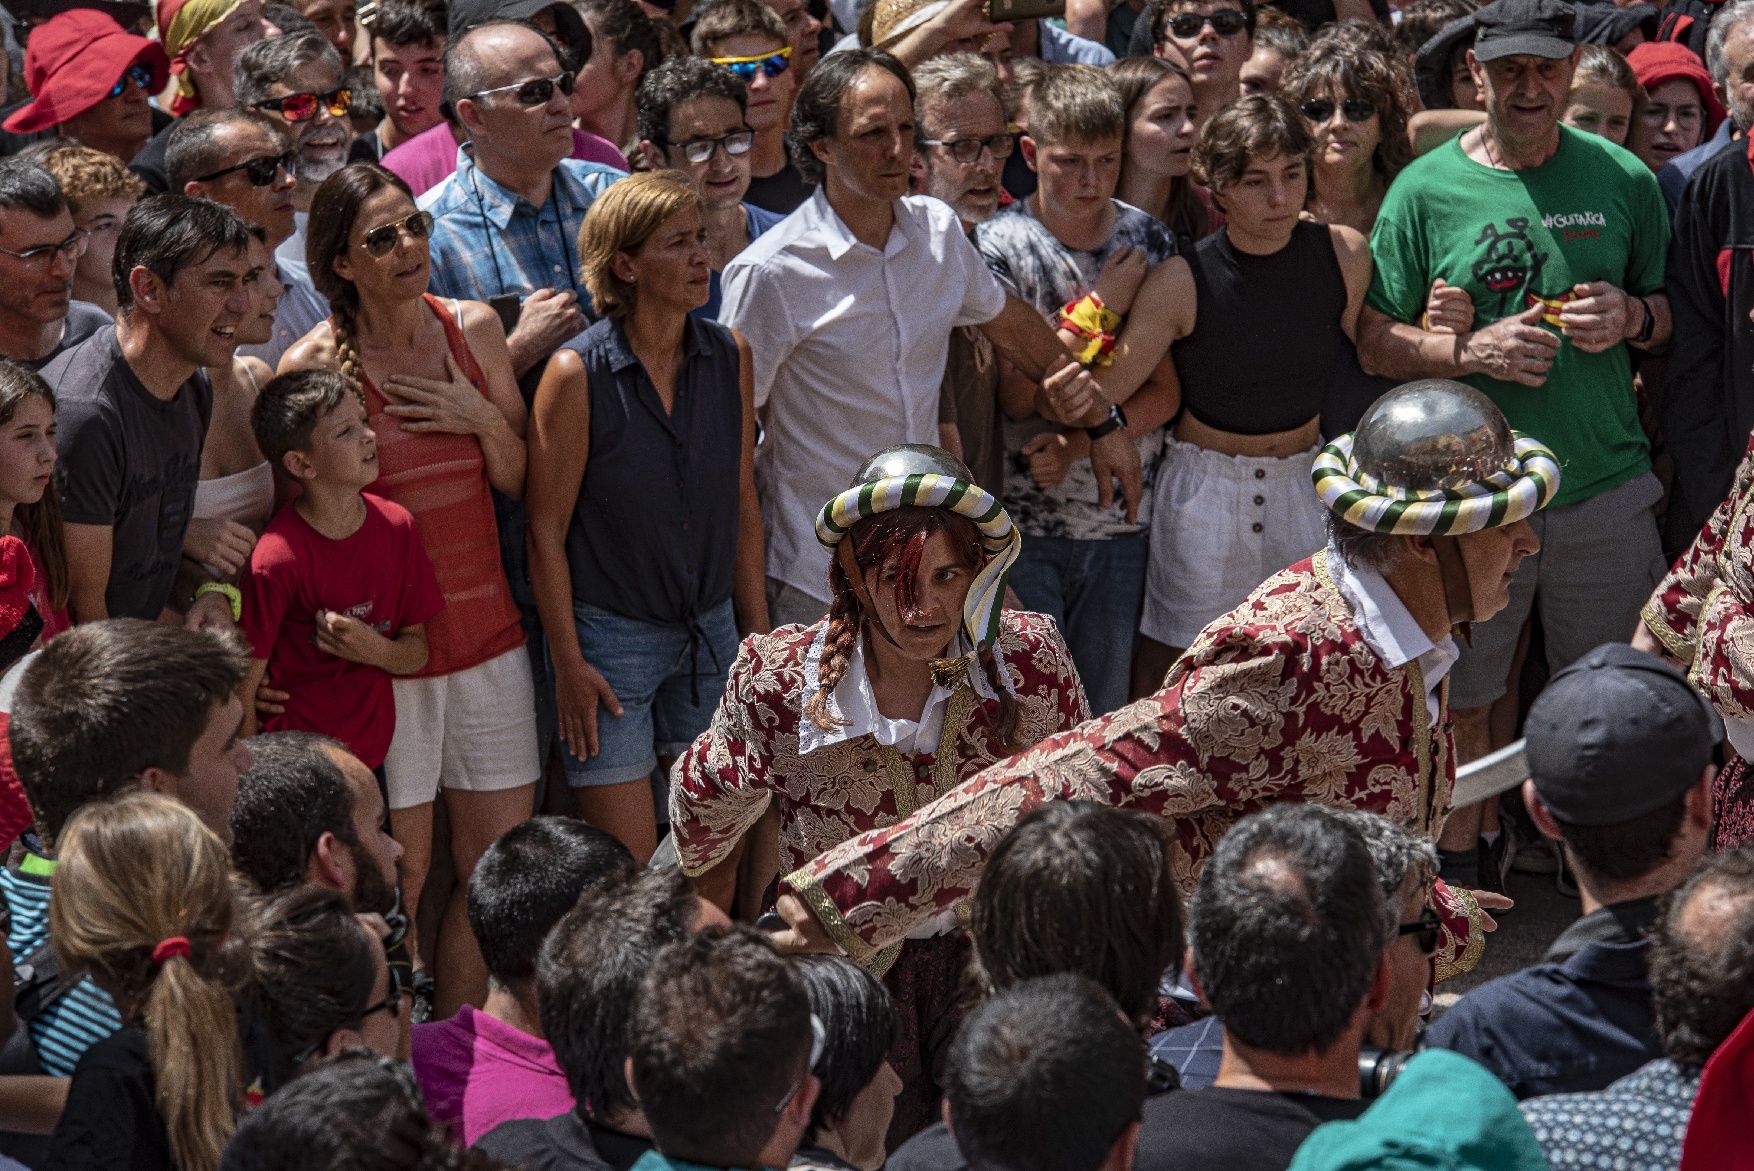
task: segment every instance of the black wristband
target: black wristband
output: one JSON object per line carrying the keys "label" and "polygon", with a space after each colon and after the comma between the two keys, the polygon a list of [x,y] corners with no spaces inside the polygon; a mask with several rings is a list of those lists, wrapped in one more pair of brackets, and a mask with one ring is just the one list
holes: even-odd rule
{"label": "black wristband", "polygon": [[1634,295],[1633,299],[1637,301],[1643,310],[1644,316],[1643,323],[1638,333],[1629,340],[1635,345],[1643,345],[1649,342],[1654,333],[1654,313],[1645,297]]}
{"label": "black wristband", "polygon": [[1095,426],[1083,428],[1091,441],[1099,440],[1114,432],[1127,426],[1126,416],[1119,405],[1111,404],[1108,418]]}

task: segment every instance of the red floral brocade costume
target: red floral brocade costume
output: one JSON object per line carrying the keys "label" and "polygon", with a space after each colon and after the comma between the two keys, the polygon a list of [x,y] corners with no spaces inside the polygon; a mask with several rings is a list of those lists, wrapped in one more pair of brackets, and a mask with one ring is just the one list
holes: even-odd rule
{"label": "red floral brocade costume", "polygon": [[[787,876],[784,883],[808,904],[846,954],[861,963],[944,912],[972,892],[989,851],[1024,814],[1048,800],[1086,799],[1157,814],[1174,822],[1174,873],[1184,895],[1191,894],[1201,869],[1221,836],[1240,818],[1282,801],[1314,801],[1375,811],[1434,839],[1448,811],[1453,779],[1446,684],[1439,688],[1439,726],[1429,720],[1423,676],[1416,660],[1389,670],[1367,643],[1329,575],[1325,551],[1269,578],[1236,609],[1207,626],[1155,695],[1059,735],[991,769],[900,823],[848,840]],[[1437,958],[1439,980],[1467,970],[1476,962],[1484,942],[1473,897],[1438,887],[1445,927]]]}
{"label": "red floral brocade costume", "polygon": [[[783,871],[793,870],[849,838],[896,823],[1009,754],[993,733],[997,704],[982,699],[966,680],[957,683],[948,701],[936,751],[907,758],[866,734],[800,756],[797,732],[805,699],[805,658],[821,627],[821,622],[807,627],[794,626],[746,639],[730,672],[725,694],[709,728],[680,759],[673,772],[670,819],[683,872],[694,877],[721,861],[775,799],[780,809],[779,846]],[[1004,611],[997,648],[1013,682],[1019,716],[1017,741],[1028,746],[1089,719],[1087,699],[1066,645],[1052,620],[1041,614]]]}
{"label": "red floral brocade costume", "polygon": [[[1695,539],[1656,588],[1642,615],[1646,626],[1727,721],[1754,719],[1754,443],[1752,439],[1736,474],[1732,491],[1715,509]],[[1714,785],[1713,849],[1729,849],[1754,839],[1754,780],[1747,762],[1738,755],[1719,775]]]}

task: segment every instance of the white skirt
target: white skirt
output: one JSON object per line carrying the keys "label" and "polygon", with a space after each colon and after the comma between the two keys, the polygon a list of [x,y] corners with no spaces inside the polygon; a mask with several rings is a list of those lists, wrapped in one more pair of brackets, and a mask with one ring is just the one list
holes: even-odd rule
{"label": "white skirt", "polygon": [[1144,635],[1170,647],[1187,648],[1208,623],[1238,605],[1267,577],[1321,549],[1326,539],[1324,513],[1311,483],[1311,466],[1318,447],[1287,457],[1229,456],[1169,438],[1155,484],[1146,594],[1140,628]]}

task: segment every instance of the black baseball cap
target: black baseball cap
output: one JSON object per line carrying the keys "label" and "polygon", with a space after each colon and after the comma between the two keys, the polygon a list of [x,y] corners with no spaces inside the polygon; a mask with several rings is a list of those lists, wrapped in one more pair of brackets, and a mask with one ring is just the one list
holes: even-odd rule
{"label": "black baseball cap", "polygon": [[1537,795],[1559,821],[1578,826],[1605,826],[1626,823],[1666,805],[1697,784],[1723,738],[1723,725],[1709,704],[1675,666],[1624,644],[1606,644],[1595,649],[1555,675],[1532,705],[1525,724],[1526,756]]}
{"label": "black baseball cap", "polygon": [[1477,60],[1485,62],[1516,55],[1527,55],[1553,59],[1569,57],[1575,50],[1575,8],[1558,0],[1496,0],[1474,13],[1476,32],[1473,51]]}

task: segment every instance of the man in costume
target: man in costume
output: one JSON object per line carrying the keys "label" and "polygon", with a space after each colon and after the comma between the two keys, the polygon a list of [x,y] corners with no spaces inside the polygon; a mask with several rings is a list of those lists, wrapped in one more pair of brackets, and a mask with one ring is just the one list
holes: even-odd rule
{"label": "man in costume", "polygon": [[[1153,695],[999,763],[892,827],[872,830],[835,847],[786,877],[778,910],[790,925],[780,943],[802,949],[840,948],[860,963],[901,938],[950,921],[953,908],[976,884],[987,852],[1021,816],[1046,800],[1083,798],[1157,813],[1173,822],[1174,874],[1186,895],[1223,832],[1248,813],[1285,801],[1316,801],[1377,812],[1435,839],[1448,812],[1454,775],[1444,678],[1458,653],[1450,629],[1490,617],[1504,606],[1516,567],[1539,546],[1526,519],[1551,501],[1559,485],[1559,465],[1539,441],[1512,433],[1499,410],[1480,392],[1448,380],[1421,380],[1394,389],[1372,406],[1355,431],[1325,448],[1314,464],[1315,487],[1330,512],[1328,548],[1266,580],[1243,604],[1207,627]],[[1441,888],[1438,899],[1446,924],[1437,966],[1440,980],[1470,968],[1483,946],[1484,916],[1469,893]]]}

